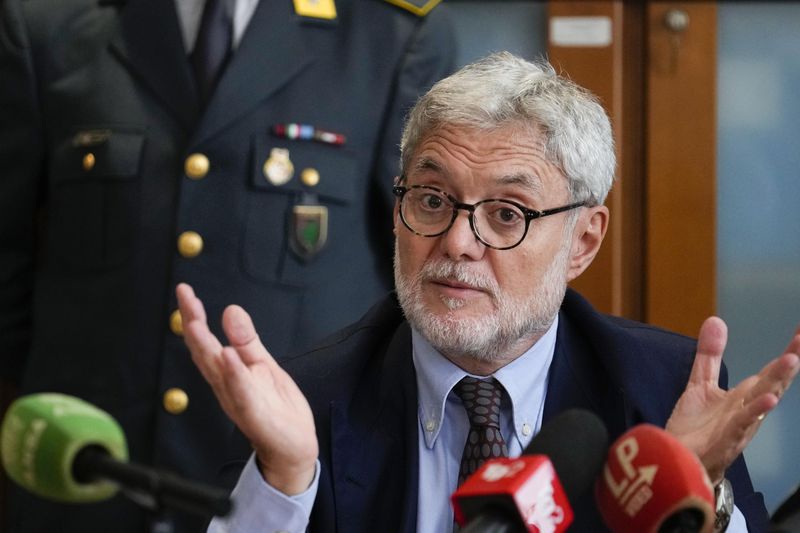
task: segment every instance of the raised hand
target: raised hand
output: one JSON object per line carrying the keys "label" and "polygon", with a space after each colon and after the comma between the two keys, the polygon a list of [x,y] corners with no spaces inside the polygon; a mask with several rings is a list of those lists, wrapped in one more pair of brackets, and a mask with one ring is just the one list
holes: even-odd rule
{"label": "raised hand", "polygon": [[260,341],[248,314],[240,306],[230,306],[225,309],[222,318],[223,329],[231,345],[225,347],[209,330],[203,305],[188,284],[178,284],[176,291],[183,323],[184,339],[191,352],[193,361],[212,388],[225,413],[251,442],[256,452],[262,474],[270,485],[286,494],[297,494],[307,489],[313,479],[318,446],[312,412],[304,396],[289,375],[280,367]]}
{"label": "raised hand", "polygon": [[775,408],[800,369],[800,327],[796,332],[783,354],[769,363],[756,375],[748,377],[735,387],[727,391],[719,389],[718,382],[723,353],[727,340],[727,328],[724,322],[716,317],[710,317],[702,324],[698,338],[698,348],[688,384],[666,425],[666,429],[697,454],[701,460],[714,484],[722,480],[726,470],[752,439],[765,415]]}

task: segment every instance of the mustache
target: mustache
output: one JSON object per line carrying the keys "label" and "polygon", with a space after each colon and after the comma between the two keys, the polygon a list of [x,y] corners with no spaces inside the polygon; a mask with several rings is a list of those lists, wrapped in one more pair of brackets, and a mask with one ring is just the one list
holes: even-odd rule
{"label": "mustache", "polygon": [[487,292],[493,296],[499,293],[499,286],[494,278],[484,273],[474,271],[464,263],[453,262],[449,261],[432,261],[424,264],[418,275],[419,281],[444,280],[456,281]]}

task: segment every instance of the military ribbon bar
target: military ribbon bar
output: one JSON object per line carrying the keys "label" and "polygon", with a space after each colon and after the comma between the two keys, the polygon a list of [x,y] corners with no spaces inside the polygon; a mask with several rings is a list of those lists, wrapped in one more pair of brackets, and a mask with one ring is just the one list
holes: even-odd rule
{"label": "military ribbon bar", "polygon": [[289,123],[285,124],[277,124],[272,127],[273,134],[279,137],[294,140],[311,140],[327,144],[340,146],[345,144],[346,138],[343,134],[331,132],[317,128],[311,125],[294,123]]}

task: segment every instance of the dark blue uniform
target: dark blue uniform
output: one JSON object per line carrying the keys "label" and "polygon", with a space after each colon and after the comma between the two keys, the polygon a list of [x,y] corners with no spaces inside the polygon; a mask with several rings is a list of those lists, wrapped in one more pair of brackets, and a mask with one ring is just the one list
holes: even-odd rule
{"label": "dark blue uniform", "polygon": [[[335,0],[337,15],[332,21],[296,14],[293,0],[261,0],[205,111],[199,103],[173,0],[5,0],[0,33],[0,357],[5,377],[21,381],[21,392],[59,391],[78,396],[110,412],[124,427],[133,459],[200,480],[213,481],[232,429],[183,346],[173,290],[178,281],[190,282],[206,303],[213,331],[220,334],[219,317],[226,304],[237,303],[248,309],[271,352],[279,358],[306,348],[311,342],[356,318],[391,285],[391,184],[397,169],[402,115],[415,99],[452,68],[454,44],[444,8],[401,0]],[[14,531],[141,531],[145,521],[140,512],[121,498],[103,505],[59,507],[20,497],[13,502]]]}

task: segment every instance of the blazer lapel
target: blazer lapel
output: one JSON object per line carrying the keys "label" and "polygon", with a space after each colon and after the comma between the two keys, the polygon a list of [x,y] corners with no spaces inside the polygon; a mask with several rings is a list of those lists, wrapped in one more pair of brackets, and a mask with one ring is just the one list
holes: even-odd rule
{"label": "blazer lapel", "polygon": [[595,352],[596,347],[589,345],[567,317],[563,313],[560,315],[555,352],[548,379],[548,386],[543,415],[543,424],[562,411],[573,408],[585,409],[593,412],[601,418],[611,436],[620,435],[631,425],[631,413],[622,388],[617,386],[602,362],[607,359],[601,354]]}
{"label": "blazer lapel", "polygon": [[306,46],[301,22],[291,9],[292,3],[287,1],[260,1],[241,41],[232,56],[207,107],[195,141],[200,142],[210,137],[274,93],[313,61],[312,54]]}
{"label": "blazer lapel", "polygon": [[186,131],[190,131],[194,126],[198,111],[198,99],[194,81],[185,52],[176,11],[172,0],[129,0],[121,10],[120,17],[121,32],[111,41],[111,49],[131,71],[134,77],[141,80],[152,91],[167,110],[171,112]]}
{"label": "blazer lapel", "polygon": [[364,531],[386,530],[387,525],[398,525],[397,530],[410,533],[416,530],[418,483],[418,449],[416,380],[411,355],[411,338],[409,325],[404,322],[398,329],[388,346],[385,356],[364,374],[363,384],[349,405],[332,405],[332,470],[337,512],[338,531],[354,531],[354,525]]}

